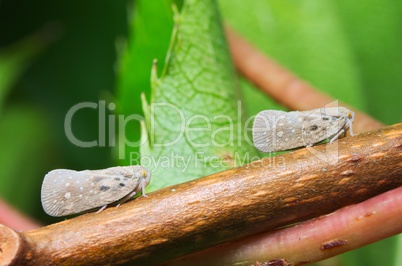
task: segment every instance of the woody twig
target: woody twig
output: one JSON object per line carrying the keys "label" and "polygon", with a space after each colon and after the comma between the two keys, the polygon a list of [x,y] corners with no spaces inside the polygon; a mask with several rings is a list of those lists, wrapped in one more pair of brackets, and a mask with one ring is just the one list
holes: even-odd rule
{"label": "woody twig", "polygon": [[321,159],[307,149],[302,149],[274,157],[263,159],[241,167],[214,174],[197,180],[165,188],[125,204],[119,207],[111,207],[100,213],[90,213],[55,224],[35,230],[19,233],[5,227],[0,227],[0,243],[1,251],[0,264],[23,265],[90,265],[116,264],[131,261],[138,264],[154,265],[177,257],[224,243],[329,213],[348,205],[360,202],[402,185],[402,123],[389,127],[342,139],[333,143],[313,147],[316,152],[323,154],[337,146],[335,154],[326,154],[330,162]]}

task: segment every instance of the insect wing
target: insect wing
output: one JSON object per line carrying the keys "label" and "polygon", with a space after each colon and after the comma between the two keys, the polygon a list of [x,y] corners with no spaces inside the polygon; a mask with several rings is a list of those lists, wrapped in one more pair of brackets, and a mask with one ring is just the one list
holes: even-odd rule
{"label": "insect wing", "polygon": [[[264,152],[270,152],[284,150],[294,148],[294,139],[291,138],[301,133],[301,129],[294,128],[293,135],[289,135],[289,130],[293,125],[292,121],[289,121],[288,117],[288,113],[282,111],[272,110],[265,110],[258,113],[254,120],[253,129],[253,139],[255,147],[260,150]],[[290,142],[285,142],[285,139],[293,141]]]}
{"label": "insect wing", "polygon": [[[42,205],[46,213],[52,216],[61,216],[79,212],[75,209],[81,209],[84,204],[79,204],[81,200],[77,195],[77,189],[82,194],[81,198],[85,198],[84,194],[87,190],[87,189],[80,174],[76,171],[64,169],[58,169],[50,172],[46,175],[42,183],[41,196]],[[83,186],[80,190],[80,186],[76,186],[77,182]]]}
{"label": "insect wing", "polygon": [[109,204],[119,200],[134,190],[138,187],[138,179],[122,175],[116,176],[114,171],[108,171],[108,169],[91,171],[90,170],[78,171],[63,169],[50,171],[45,177],[42,186],[41,197],[43,207],[46,213],[52,216],[63,216],[83,212]]}
{"label": "insect wing", "polygon": [[[85,170],[92,174],[92,176],[95,176],[95,181],[98,185],[97,186],[98,190],[105,193],[99,193],[105,203],[101,205],[113,203],[121,199],[132,192],[138,192],[140,188],[141,180],[141,173],[142,167],[133,166],[129,166],[123,167],[119,166],[117,167],[113,167],[102,170]],[[99,179],[99,182],[97,182],[99,177],[104,179]]]}
{"label": "insect wing", "polygon": [[300,112],[299,111],[287,112],[272,110],[266,110],[259,113],[255,118],[253,128],[253,140],[256,148],[264,152],[270,152],[287,150],[300,147],[312,145],[335,135],[346,125],[347,112],[351,112],[342,107],[331,107],[329,108],[323,108]]}
{"label": "insect wing", "polygon": [[[324,140],[330,138],[338,133],[341,129],[345,127],[346,121],[346,116],[341,112],[341,108],[335,107],[328,108],[323,108],[315,109],[310,111],[298,112],[302,120],[302,140],[303,146],[313,145],[314,144]],[[291,114],[296,112],[290,112]]]}

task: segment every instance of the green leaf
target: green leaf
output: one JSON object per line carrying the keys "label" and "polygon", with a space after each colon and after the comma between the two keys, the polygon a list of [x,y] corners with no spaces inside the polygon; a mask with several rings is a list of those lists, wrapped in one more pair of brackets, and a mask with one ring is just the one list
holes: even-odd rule
{"label": "green leaf", "polygon": [[[130,16],[129,27],[130,32],[128,40],[120,40],[118,51],[120,55],[118,64],[117,77],[117,112],[122,117],[119,123],[119,145],[116,151],[119,162],[123,165],[135,164],[138,157],[139,159],[139,145],[135,143],[140,141],[140,122],[143,114],[141,106],[141,93],[146,93],[149,97],[150,93],[150,69],[152,65],[152,61],[156,58],[162,63],[169,45],[171,30],[173,26],[172,11],[171,7],[173,2],[172,0],[155,1],[146,1],[135,1],[134,15]],[[134,114],[138,116],[131,116]]]}
{"label": "green leaf", "polygon": [[[257,0],[244,5],[243,1],[237,0],[218,0],[225,20],[235,29],[261,50],[311,84],[334,97],[362,110],[387,123],[395,123],[400,121],[402,115],[399,105],[399,101],[402,97],[402,77],[399,72],[402,66],[402,52],[400,48],[402,44],[402,37],[400,30],[402,23],[399,15],[402,10],[402,4],[391,0],[384,1],[374,0],[367,1],[325,0],[300,1],[264,0]],[[265,97],[260,93],[255,91],[255,87],[243,81],[243,90],[247,106],[250,114],[254,114],[263,109],[273,108],[277,110],[278,106],[268,98],[255,104],[256,97]]]}
{"label": "green leaf", "polygon": [[254,1],[245,6],[240,0],[229,1],[221,0],[220,4],[225,17],[234,28],[260,49],[294,72],[300,77],[308,81],[319,89],[325,91],[334,97],[360,108],[364,108],[362,89],[357,67],[339,20],[334,1],[289,1],[275,0],[271,1],[261,0]]}
{"label": "green leaf", "polygon": [[367,1],[361,0],[356,1],[338,0],[334,2],[338,5],[339,16],[346,39],[354,56],[358,71],[359,76],[361,80],[363,95],[365,102],[366,109],[371,115],[385,123],[391,124],[400,122],[402,118],[402,110],[400,106],[400,99],[402,99],[402,77],[401,73],[402,65],[402,33],[401,35],[402,21],[400,15],[402,11],[402,3],[398,1],[387,0],[383,1],[379,0],[371,0]]}
{"label": "green leaf", "polygon": [[171,48],[168,52],[169,59],[160,78],[156,78],[156,65],[153,70],[152,93],[150,105],[143,101],[147,127],[147,132],[143,132],[143,140],[147,139],[147,145],[141,146],[141,164],[150,169],[154,173],[149,190],[155,190],[166,186],[183,182],[246,163],[257,155],[254,147],[250,146],[249,138],[243,127],[245,121],[239,100],[238,84],[222,28],[219,14],[214,1],[189,0],[185,1],[180,14],[175,14],[176,26],[173,33]]}
{"label": "green leaf", "polygon": [[2,107],[5,98],[8,92],[11,88],[13,83],[15,82],[30,63],[30,59],[31,59],[38,54],[38,52],[42,50],[44,45],[44,40],[39,40],[38,36],[34,35],[8,47],[0,50],[0,108]]}

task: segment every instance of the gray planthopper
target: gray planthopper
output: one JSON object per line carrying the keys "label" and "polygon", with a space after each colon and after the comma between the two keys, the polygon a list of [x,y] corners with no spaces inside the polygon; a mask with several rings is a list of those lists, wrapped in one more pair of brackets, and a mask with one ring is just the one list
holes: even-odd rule
{"label": "gray planthopper", "polygon": [[307,147],[329,138],[331,143],[349,128],[351,136],[353,136],[352,124],[354,120],[354,112],[351,111],[344,107],[325,107],[323,108],[315,109],[308,111],[297,111],[287,112],[275,110],[267,110],[259,112],[254,120],[253,129],[253,140],[256,148],[264,152],[269,152],[282,151],[300,147]]}
{"label": "gray planthopper", "polygon": [[149,183],[151,175],[149,171],[141,166],[118,166],[100,170],[91,170],[77,171],[65,169],[58,169],[50,171],[44,178],[41,191],[41,197],[42,205],[46,213],[55,217],[70,215],[93,210],[101,207],[100,212],[108,205],[122,203],[128,200],[141,191],[143,196],[146,196],[145,192],[145,188]]}

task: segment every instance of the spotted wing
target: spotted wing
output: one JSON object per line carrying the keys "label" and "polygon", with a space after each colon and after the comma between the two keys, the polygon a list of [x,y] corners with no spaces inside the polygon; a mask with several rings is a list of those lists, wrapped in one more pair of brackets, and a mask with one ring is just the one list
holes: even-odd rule
{"label": "spotted wing", "polygon": [[286,135],[288,126],[286,122],[287,113],[282,111],[274,110],[265,110],[258,113],[254,120],[253,129],[253,139],[255,147],[260,150],[264,152],[270,152],[283,150],[286,148],[282,142],[282,137],[286,137],[289,138],[290,136]]}
{"label": "spotted wing", "polygon": [[138,185],[138,180],[136,176],[133,178],[132,174],[125,175],[116,171],[100,170],[93,170],[78,171],[63,169],[50,171],[45,177],[42,185],[41,198],[43,207],[46,213],[52,216],[63,216],[83,212],[115,202],[137,189]]}
{"label": "spotted wing", "polygon": [[331,107],[329,108],[322,108],[316,109],[309,111],[297,112],[290,112],[288,116],[292,116],[296,113],[298,113],[297,117],[302,117],[302,146],[309,146],[330,138],[338,133],[341,129],[345,127],[346,123],[346,118],[344,114],[339,111],[338,107]]}
{"label": "spotted wing", "polygon": [[341,115],[335,115],[335,110],[331,108],[323,108],[310,111],[298,112],[300,111],[287,112],[272,110],[261,111],[255,118],[253,128],[253,138],[255,147],[264,152],[282,151],[300,147],[312,145],[333,136],[345,126],[345,118]]}

